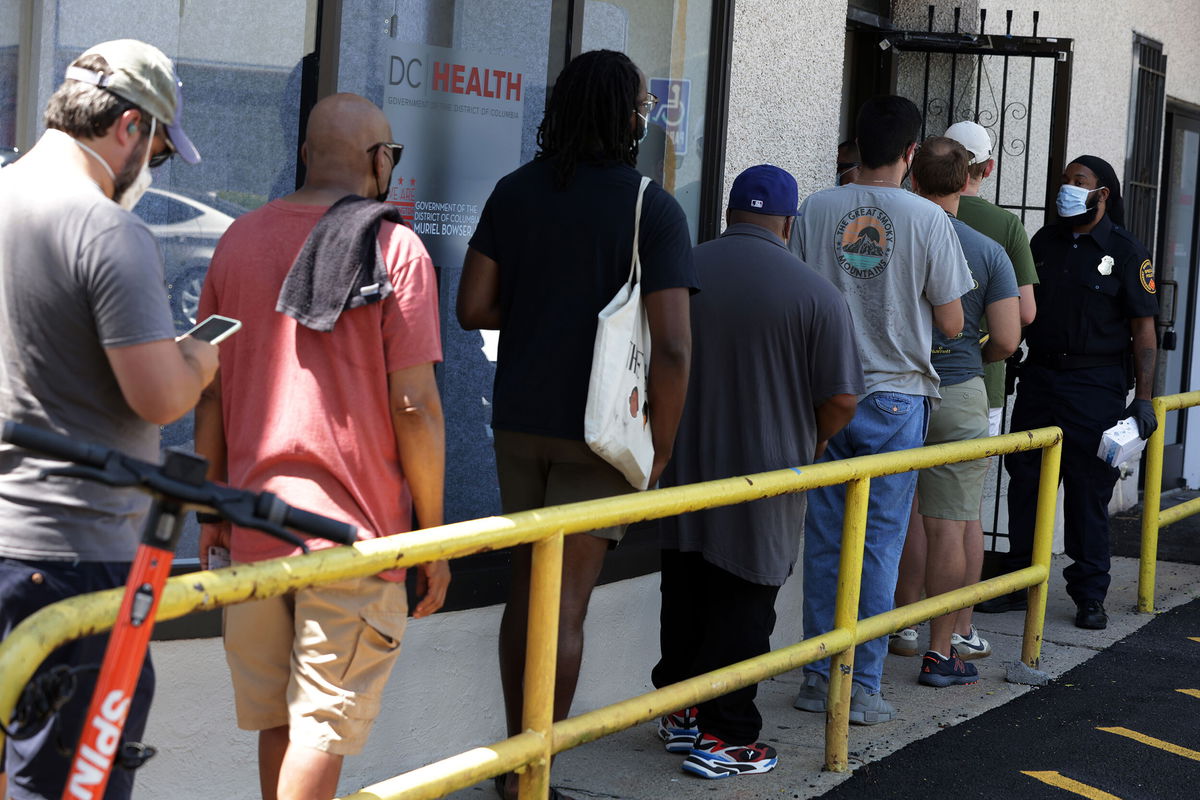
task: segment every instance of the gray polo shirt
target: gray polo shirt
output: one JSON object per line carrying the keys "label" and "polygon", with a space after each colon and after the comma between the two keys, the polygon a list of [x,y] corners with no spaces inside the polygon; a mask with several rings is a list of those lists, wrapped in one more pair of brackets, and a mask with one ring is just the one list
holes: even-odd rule
{"label": "gray polo shirt", "polygon": [[[833,286],[790,253],[782,239],[752,223],[731,225],[720,238],[695,247],[694,259],[703,292],[691,298],[693,358],[687,398],[673,455],[662,484],[676,485],[811,464],[817,442],[815,408],[834,394],[860,395],[864,388],[854,329],[846,302]],[[682,515],[662,521],[663,547],[702,553],[707,561],[750,582],[780,586],[791,573],[797,557],[805,510],[805,496],[794,494]]]}

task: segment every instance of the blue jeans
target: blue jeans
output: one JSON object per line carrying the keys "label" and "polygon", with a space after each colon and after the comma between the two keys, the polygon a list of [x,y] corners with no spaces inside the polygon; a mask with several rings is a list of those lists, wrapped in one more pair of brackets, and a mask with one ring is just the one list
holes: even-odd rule
{"label": "blue jeans", "polygon": [[[35,800],[61,797],[98,676],[98,670],[78,673],[76,690],[68,702],[29,738],[20,740],[6,739],[4,758],[0,760],[8,775],[10,797],[14,800]],[[41,608],[59,600],[85,593],[124,586],[130,566],[126,563],[47,561],[24,561],[0,557],[0,638],[6,637],[23,619]],[[56,649],[43,663],[36,674],[41,674],[59,664],[77,667],[101,665],[108,642],[108,634],[83,637]],[[154,689],[154,674],[151,658],[147,655],[122,734],[122,742],[139,741],[143,734]],[[132,792],[134,772],[115,764],[104,797],[108,800],[128,800]]]}
{"label": "blue jeans", "polygon": [[[899,565],[917,479],[916,471],[871,479],[859,611],[860,619],[891,610]],[[845,501],[845,485],[809,490],[803,559],[803,622],[805,639],[814,637],[832,630],[836,597]],[[929,414],[925,397],[885,391],[872,393],[859,402],[854,419],[829,442],[820,462],[921,447],[924,440]],[[887,646],[885,636],[858,646],[854,656],[855,680],[870,693],[878,693]],[[828,678],[830,660],[824,659],[804,668]]]}

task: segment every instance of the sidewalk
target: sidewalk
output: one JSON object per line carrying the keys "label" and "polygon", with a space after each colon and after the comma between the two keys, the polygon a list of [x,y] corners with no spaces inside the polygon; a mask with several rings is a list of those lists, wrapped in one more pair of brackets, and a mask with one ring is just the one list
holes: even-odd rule
{"label": "sidewalk", "polygon": [[[562,754],[555,762],[554,785],[578,800],[606,799],[637,800],[716,798],[743,800],[817,798],[849,776],[822,772],[825,716],[793,710],[792,701],[801,679],[798,670],[761,683],[757,701],[764,718],[763,738],[778,749],[780,765],[768,774],[712,781],[692,777],[679,771],[680,756],[664,752],[650,722]],[[897,707],[900,716],[891,722],[870,727],[850,726],[849,754],[852,767],[879,759],[916,740],[985,712],[1031,690],[1005,681],[1005,664],[1019,660],[1024,614],[1014,612],[998,615],[976,615],[976,625],[993,646],[993,656],[973,662],[982,676],[978,685],[933,689],[916,684],[920,658],[888,657],[883,683],[885,696]],[[1106,606],[1110,620],[1106,631],[1085,631],[1073,627],[1074,605],[1065,594],[1060,573],[1066,558],[1057,556],[1052,569],[1041,669],[1055,678],[1146,624],[1153,617],[1135,613],[1138,560],[1114,557],[1112,571],[1113,580]],[[1162,612],[1200,596],[1200,565],[1159,563],[1156,608]],[[493,800],[491,781],[451,795],[456,800]],[[922,647],[927,636],[927,626],[921,626]]]}

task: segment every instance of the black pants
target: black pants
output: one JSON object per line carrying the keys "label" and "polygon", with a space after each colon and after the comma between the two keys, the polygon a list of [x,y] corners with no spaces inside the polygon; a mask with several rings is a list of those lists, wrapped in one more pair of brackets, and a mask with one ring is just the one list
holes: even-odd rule
{"label": "black pants", "polygon": [[[1064,488],[1064,533],[1066,553],[1073,563],[1063,570],[1068,593],[1076,602],[1105,599],[1109,583],[1110,552],[1108,507],[1119,472],[1097,457],[1101,433],[1125,415],[1126,375],[1121,365],[1070,370],[1055,370],[1027,364],[1022,367],[1010,430],[1017,431],[1053,425],[1062,427],[1064,434],[1060,479]],[[1040,470],[1041,450],[1006,455],[1005,461],[1010,477],[1008,492],[1010,551],[1005,560],[1010,571],[1030,565]]]}
{"label": "black pants", "polygon": [[[662,600],[660,640],[662,657],[651,673],[655,687],[663,687],[770,651],[770,637],[776,621],[775,602],[779,587],[751,583],[707,562],[700,553],[663,550],[662,555],[661,590]],[[698,713],[700,730],[731,744],[743,745],[755,743],[761,730],[762,718],[754,703],[758,685],[752,685],[701,704]]]}

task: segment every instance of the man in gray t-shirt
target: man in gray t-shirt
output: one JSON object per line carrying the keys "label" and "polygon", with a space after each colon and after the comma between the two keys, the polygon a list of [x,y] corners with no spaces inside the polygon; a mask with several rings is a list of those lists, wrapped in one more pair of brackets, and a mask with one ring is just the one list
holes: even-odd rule
{"label": "man in gray t-shirt", "polygon": [[[952,222],[973,276],[974,288],[962,298],[964,329],[957,337],[946,337],[934,330],[932,359],[941,379],[942,403],[932,414],[926,444],[936,444],[988,436],[988,409],[983,377],[983,363],[1004,360],[1015,348],[1020,338],[1019,295],[1012,263],[1000,245],[954,218],[963,187],[967,184],[969,156],[961,144],[947,137],[927,138],[912,167],[913,190],[941,208]],[[982,557],[982,535],[967,536],[967,521],[978,518],[987,460],[978,460],[923,469],[918,480],[919,511],[924,521],[909,528],[896,595],[897,606],[918,601],[923,585],[928,596],[941,594],[978,580]],[[968,616],[955,612],[931,620],[929,647],[922,660],[918,682],[939,687],[977,682],[977,669],[965,661],[987,655],[991,649],[972,627]],[[889,645],[892,652],[916,655],[916,635],[912,628],[899,632]],[[981,325],[985,318],[991,334],[981,343]]]}
{"label": "man in gray t-shirt", "polygon": [[[177,80],[171,62],[157,49],[131,39],[101,44],[76,59],[46,108],[47,133],[21,160],[0,172],[0,359],[0,417],[157,460],[159,427],[190,411],[217,368],[216,347],[188,338],[176,343],[157,244],[144,224],[128,211],[149,183],[149,167],[177,153],[194,164],[200,158],[179,125]],[[149,502],[145,495],[70,478],[38,479],[42,468],[62,465],[10,445],[0,443],[0,638],[41,606],[78,594],[123,584]],[[58,751],[56,730],[79,732],[95,681],[95,673],[84,672],[71,701],[30,738],[6,741],[5,764],[13,800],[61,796],[70,761]],[[107,637],[91,637],[58,649],[42,666],[99,664]],[[148,661],[125,726],[125,740],[140,738],[154,681]],[[110,779],[107,799],[129,797],[133,773],[118,768]]]}
{"label": "man in gray t-shirt", "polygon": [[[841,291],[850,308],[865,376],[865,392],[852,423],[831,440],[822,461],[919,447],[924,441],[928,406],[938,399],[938,377],[930,361],[931,333],[935,324],[946,336],[956,336],[962,328],[961,298],[974,284],[949,219],[939,207],[900,188],[916,148],[922,117],[914,104],[903,97],[889,96],[870,99],[859,112],[855,130],[862,164],[854,183],[816,193],[801,204],[791,249]],[[917,475],[910,473],[872,478],[859,611],[864,618],[890,610]],[[832,630],[844,512],[844,487],[836,486],[809,491],[803,560],[805,638],[810,638]],[[851,721],[868,724],[891,720],[896,710],[879,694],[887,637],[857,647],[850,710]],[[830,664],[827,659],[808,665],[796,708],[824,713]]]}
{"label": "man in gray t-shirt", "polygon": [[[705,291],[691,300],[693,357],[688,393],[672,459],[663,475],[663,485],[679,485],[810,464],[829,438],[852,418],[863,384],[854,328],[844,299],[831,284],[801,263],[786,248],[798,198],[795,179],[779,167],[760,165],[743,171],[732,183],[725,234],[694,249],[695,266]],[[695,512],[663,520],[661,639],[662,657],[652,674],[655,686],[663,686],[768,652],[775,619],[774,598],[796,563],[805,505],[804,494],[789,494],[748,503]],[[764,771],[773,767],[773,748],[756,742],[761,726],[753,685],[662,719],[660,730],[669,751],[691,752],[683,768],[709,778]],[[743,763],[734,769],[713,758],[714,748]],[[741,757],[750,751],[760,755],[747,762]]]}

